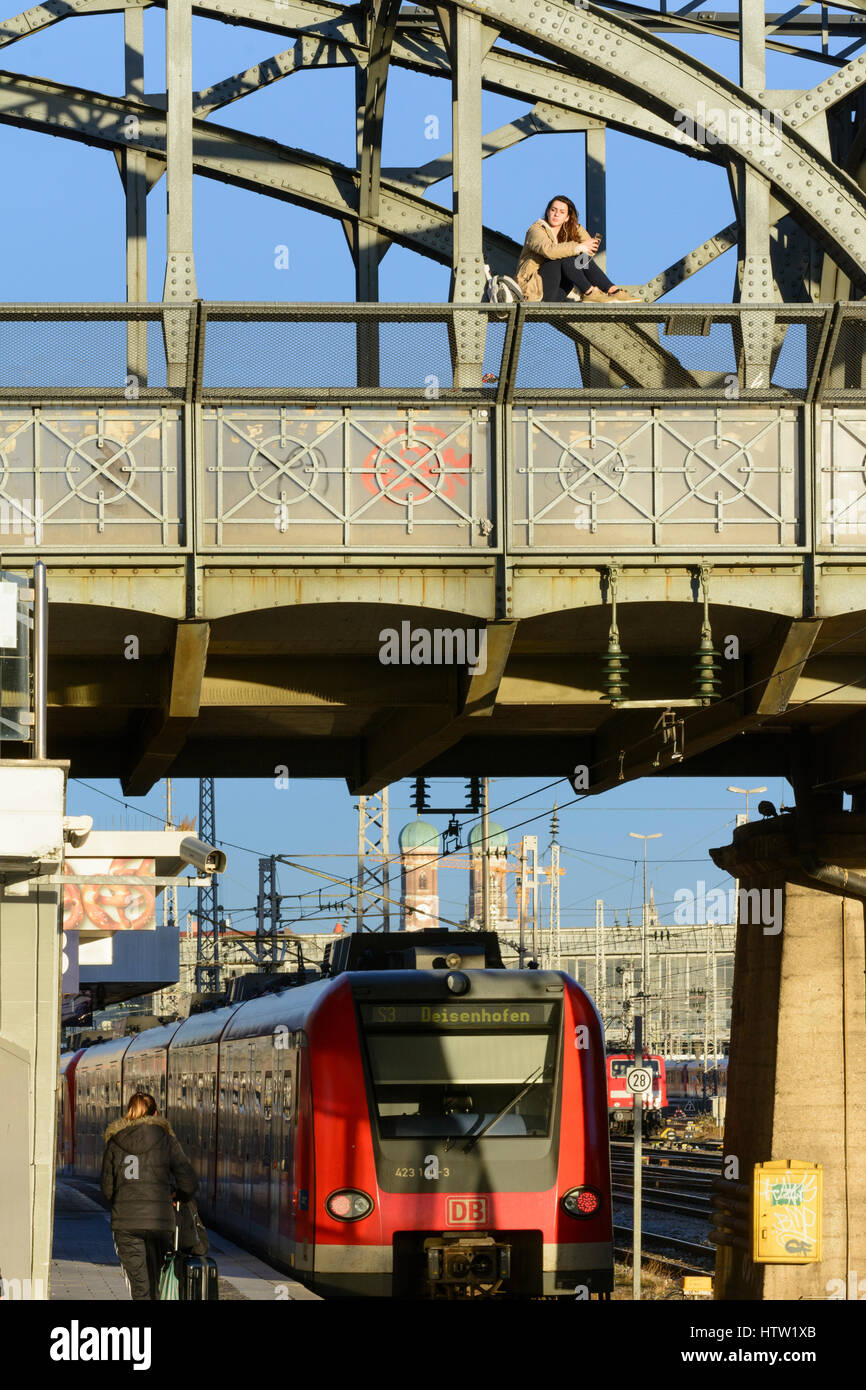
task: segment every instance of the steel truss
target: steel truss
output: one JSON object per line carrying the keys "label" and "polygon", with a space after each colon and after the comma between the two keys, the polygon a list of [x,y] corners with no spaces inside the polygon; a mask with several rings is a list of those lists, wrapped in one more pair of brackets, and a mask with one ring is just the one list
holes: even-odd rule
{"label": "steel truss", "polygon": [[[513,270],[517,243],[481,223],[481,163],[522,139],[567,130],[584,131],[593,225],[604,231],[605,131],[618,129],[721,165],[729,173],[735,216],[732,222],[637,290],[651,302],[736,244],[739,255],[734,298],[750,305],[845,300],[866,290],[866,206],[864,168],[866,58],[859,0],[822,10],[820,21],[797,10],[769,16],[758,0],[743,0],[738,13],[663,13],[635,5],[575,4],[568,0],[462,0],[401,10],[399,0],[369,0],[354,6],[295,0],[192,4],[190,0],[166,0],[167,60],[165,97],[144,99],[142,6],[120,6],[117,0],[71,0],[32,8],[0,26],[1,48],[61,21],[124,9],[125,96],[114,97],[7,71],[0,85],[0,121],[96,145],[116,154],[126,194],[127,285],[130,304],[146,299],[147,193],[166,170],[171,194],[164,299],[180,307],[197,299],[192,237],[193,172],[296,203],[341,220],[354,259],[358,301],[378,300],[378,263],[393,242],[451,266],[453,303],[478,304],[486,261],[496,270]],[[353,169],[310,152],[218,125],[212,117],[224,107],[299,70],[348,66],[356,72],[357,158]],[[381,168],[388,74],[392,64],[451,81],[453,150],[419,169]],[[268,59],[196,93],[191,82],[191,14],[260,29],[292,42]],[[486,321],[456,314],[449,322],[456,387],[477,387],[482,376]],[[746,373],[768,377],[780,341],[767,317],[745,313],[737,323],[738,354]],[[815,88],[793,92],[766,91],[766,52],[800,54],[833,70]],[[678,35],[712,34],[738,43],[741,81],[732,83],[675,46]],[[627,324],[614,345],[584,339],[579,345],[599,386],[617,389],[619,348],[646,349],[639,328]],[[183,386],[190,353],[187,316],[162,318],[170,386]],[[527,114],[491,133],[481,130],[481,94],[486,89],[527,101]],[[147,379],[147,341],[139,319],[129,329],[129,374],[142,385]],[[431,203],[422,196],[431,185],[452,177],[456,212]],[[375,385],[378,360],[367,322],[357,322],[360,352]],[[810,34],[821,34],[820,49],[802,46]]]}

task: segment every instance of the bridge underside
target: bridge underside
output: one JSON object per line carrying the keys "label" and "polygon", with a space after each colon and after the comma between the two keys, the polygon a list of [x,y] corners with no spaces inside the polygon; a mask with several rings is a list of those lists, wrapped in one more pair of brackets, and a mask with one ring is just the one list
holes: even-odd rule
{"label": "bridge underside", "polygon": [[[631,657],[628,699],[647,708],[612,708],[602,684],[610,611],[601,601],[602,567],[576,563],[515,567],[510,578],[513,617],[497,618],[498,566],[425,567],[418,564],[202,566],[201,619],[181,618],[186,589],[185,567],[91,566],[86,573],[52,564],[49,663],[49,753],[71,757],[73,776],[121,776],[127,791],[141,795],[163,775],[264,776],[345,777],[353,790],[371,790],[409,774],[567,776],[584,764],[583,786],[594,792],[652,771],[698,775],[789,774],[792,734],[809,733],[816,781],[850,788],[866,777],[866,565],[842,576],[828,565],[827,588],[860,593],[860,608],[828,618],[802,619],[797,609],[807,579],[803,564],[713,568],[720,599],[730,587],[741,603],[713,604],[709,612],[719,650],[736,647],[738,659],[722,660],[722,699],[707,708],[691,705],[701,616],[689,567],[676,562],[624,567],[619,579],[621,644]],[[487,626],[486,672],[448,665],[381,664],[382,632],[404,634],[407,623],[413,636],[439,628],[458,633]],[[124,606],[129,589],[173,594],[180,613],[174,618]],[[656,726],[666,708],[681,719],[676,744]],[[748,607],[747,591],[767,604],[776,596],[777,611]],[[139,641],[139,659],[126,659],[132,636]]]}
{"label": "bridge underside", "polygon": [[[577,789],[595,792],[646,773],[786,774],[836,793],[866,779],[866,350],[866,313],[861,306],[663,306],[456,308],[452,306],[196,306],[190,311],[162,306],[7,306],[18,350],[0,381],[0,506],[4,569],[14,573],[43,558],[49,586],[48,749],[78,776],[120,776],[128,794],[143,794],[163,776],[334,776],[365,792],[412,774],[575,776]],[[467,317],[484,343],[485,378],[472,388],[455,385],[458,330]],[[146,329],[154,375],[119,389],[130,341]],[[758,332],[772,358],[769,377],[750,374],[744,343]],[[606,672],[617,642],[628,658],[628,689],[615,690]],[[701,688],[700,647],[719,652],[716,687]],[[163,371],[159,330],[180,360],[175,386]],[[4,752],[27,751],[4,728]],[[38,384],[44,366],[63,387]],[[369,351],[377,358],[376,384],[369,384]]]}

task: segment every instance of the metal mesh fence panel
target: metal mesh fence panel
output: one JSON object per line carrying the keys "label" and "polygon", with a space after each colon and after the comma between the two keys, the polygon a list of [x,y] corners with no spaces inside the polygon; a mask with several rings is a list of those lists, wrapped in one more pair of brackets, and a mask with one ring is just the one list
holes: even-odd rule
{"label": "metal mesh fence panel", "polygon": [[614,304],[599,308],[529,309],[524,320],[514,384],[517,396],[581,389],[592,391],[623,391],[682,396],[711,395],[731,400],[750,394],[805,395],[814,373],[826,315],[820,309],[812,315],[766,308],[721,311],[710,306],[673,306],[665,312],[627,310]]}
{"label": "metal mesh fence panel", "polygon": [[842,313],[823,386],[823,399],[866,400],[866,303],[846,307]]}
{"label": "metal mesh fence panel", "polygon": [[[228,397],[252,392],[303,395],[313,398],[361,390],[394,391],[433,400],[454,389],[452,316],[448,307],[419,315],[414,305],[403,308],[373,305],[369,311],[345,305],[342,313],[317,305],[305,318],[302,311],[277,310],[257,315],[253,308],[242,316],[215,309],[207,310],[202,387],[206,395]],[[492,395],[499,380],[507,324],[473,306],[470,311],[487,382],[474,388],[476,394]]]}
{"label": "metal mesh fence panel", "polygon": [[155,310],[152,320],[124,318],[122,309],[115,309],[113,317],[103,316],[96,305],[94,311],[67,309],[65,316],[49,316],[34,309],[30,316],[0,317],[0,391],[22,394],[95,392],[135,399],[148,390],[166,390],[167,381],[166,356],[162,328]]}

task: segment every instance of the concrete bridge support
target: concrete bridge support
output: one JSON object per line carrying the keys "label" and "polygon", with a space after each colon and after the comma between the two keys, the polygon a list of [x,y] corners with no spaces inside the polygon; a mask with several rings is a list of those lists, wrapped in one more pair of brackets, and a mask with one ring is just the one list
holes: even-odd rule
{"label": "concrete bridge support", "polygon": [[[730,1172],[718,1199],[717,1220],[731,1241],[718,1246],[716,1298],[783,1300],[823,1298],[858,1285],[851,1271],[866,1273],[866,1001],[864,994],[864,871],[866,867],[866,813],[807,814],[804,809],[737,829],[732,845],[711,851],[715,863],[739,878],[740,892],[724,1152],[738,1160],[738,1174]],[[762,1264],[752,1261],[749,1192],[755,1163],[790,1158],[823,1165],[823,1247],[819,1264]]]}
{"label": "concrete bridge support", "polygon": [[[60,868],[67,763],[0,760],[0,1086],[0,1269],[4,1298],[48,1299],[52,1240],[60,1011],[61,960],[58,886],[44,880]],[[34,866],[36,876],[28,878],[24,860],[29,836],[34,853],[48,853],[52,858]]]}

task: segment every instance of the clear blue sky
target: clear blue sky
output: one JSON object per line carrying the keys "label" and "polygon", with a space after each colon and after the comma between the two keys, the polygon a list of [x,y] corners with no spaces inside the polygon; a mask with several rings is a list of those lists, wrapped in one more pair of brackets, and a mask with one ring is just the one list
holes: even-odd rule
{"label": "clear blue sky", "polygon": [[[6,280],[0,299],[22,301],[107,301],[124,299],[123,198],[114,157],[105,151],[0,125],[0,149],[7,200],[0,237]],[[669,920],[677,888],[729,884],[705,855],[708,847],[726,843],[742,799],[724,790],[731,778],[645,781],[562,810],[560,839],[564,847],[563,924],[591,923],[598,895],[622,913],[640,904],[640,846],[627,832],[664,832],[650,847],[650,878],[664,917]],[[338,222],[255,194],[196,178],[196,251],[199,295],[218,300],[349,300],[354,294],[353,270]],[[725,170],[614,132],[608,140],[608,269],[622,282],[639,284],[733,220]],[[222,901],[238,925],[251,924],[257,886],[256,856],[274,851],[298,858],[319,851],[348,857],[307,861],[337,875],[353,872],[357,826],[355,807],[342,782],[295,781],[283,792],[267,782],[217,782],[218,837],[230,850]],[[296,75],[217,113],[220,121],[352,164],[354,160],[354,79],[350,70]],[[484,221],[518,241],[553,193],[569,192],[592,225],[583,197],[583,136],[536,136],[484,163]],[[123,17],[110,14],[67,21],[3,50],[4,68],[116,94],[123,92]],[[383,164],[423,164],[450,149],[450,93],[448,83],[394,69],[389,87]],[[194,84],[198,90],[286,47],[278,37],[197,18],[194,22]],[[491,787],[491,811],[502,824],[539,835],[539,848],[546,853],[552,802],[573,800],[570,787],[504,780]],[[436,301],[447,297],[448,270],[395,246],[382,263],[382,299]],[[68,812],[93,814],[99,827],[153,824],[143,813],[163,814],[163,790],[135,802],[133,813],[72,781]],[[705,302],[730,300],[736,260],[732,251],[679,288],[670,299]],[[149,294],[159,300],[164,276],[164,179],[149,196]],[[768,88],[810,87],[833,71],[819,62],[769,55]],[[146,91],[163,88],[163,10],[146,11]],[[680,39],[683,48],[736,80],[737,46],[724,40]],[[440,881],[441,914],[460,919],[466,910],[466,874],[444,869]],[[487,94],[484,104],[485,129],[495,128],[527,110],[526,105]],[[400,783],[391,792],[392,848],[401,825],[411,817],[408,783]],[[197,784],[187,781],[175,784],[175,815],[197,812]],[[281,892],[307,893],[319,883],[304,873],[282,870]],[[439,800],[461,802],[464,789],[456,783],[432,785]],[[299,899],[311,925],[328,930],[338,913],[313,922],[316,898]],[[780,781],[757,776],[777,805],[791,791]],[[425,140],[426,117],[439,116],[440,140]],[[273,266],[278,244],[290,247],[289,270]],[[447,204],[451,186],[440,183],[428,196]],[[345,895],[321,881],[325,902]],[[118,783],[104,782],[101,791],[120,798]],[[20,12],[7,2],[3,17]]]}

